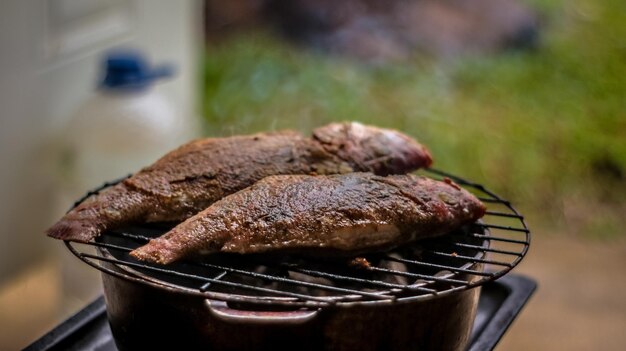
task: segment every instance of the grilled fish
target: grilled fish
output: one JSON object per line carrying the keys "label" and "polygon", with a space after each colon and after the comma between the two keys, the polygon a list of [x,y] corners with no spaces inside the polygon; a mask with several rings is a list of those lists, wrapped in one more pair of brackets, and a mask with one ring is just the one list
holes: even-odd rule
{"label": "grilled fish", "polygon": [[426,148],[400,132],[353,123],[333,123],[314,130],[312,137],[305,137],[298,133],[287,131],[221,138],[210,138],[190,142],[167,154],[153,164],[115,186],[106,190],[82,203],[67,214],[47,231],[47,235],[59,239],[86,242],[98,236],[103,231],[132,223],[163,221],[183,221],[223,197],[247,187],[267,176],[281,174],[338,174],[359,171],[367,171],[382,175],[408,172],[432,164],[431,156]]}
{"label": "grilled fish", "polygon": [[352,173],[340,175],[323,176],[293,175],[270,176],[245,189],[224,198],[174,228],[166,234],[131,252],[132,256],[141,260],[163,264],[167,264],[190,256],[215,252],[226,252],[246,254],[273,251],[323,251],[332,255],[351,254],[373,250],[388,249],[417,239],[444,234],[465,224],[473,222],[484,215],[485,207],[477,198],[450,181],[443,182],[413,175],[394,175],[383,177],[368,173]]}

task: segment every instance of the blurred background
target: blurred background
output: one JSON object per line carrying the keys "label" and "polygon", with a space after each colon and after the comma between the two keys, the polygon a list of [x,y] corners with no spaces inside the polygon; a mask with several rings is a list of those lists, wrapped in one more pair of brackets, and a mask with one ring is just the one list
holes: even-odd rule
{"label": "blurred background", "polygon": [[[430,146],[436,167],[481,183],[511,201],[524,213],[534,236],[529,255],[516,270],[537,280],[540,288],[499,345],[498,350],[558,349],[577,350],[622,350],[626,340],[626,274],[626,174],[626,3],[622,0],[347,0],[342,2],[305,0],[170,1],[126,0],[14,0],[0,4],[0,192],[0,350],[21,349],[94,299],[100,292],[99,275],[71,256],[61,243],[45,237],[42,233],[88,190],[147,165],[175,145],[197,136],[222,136],[288,128],[306,132],[330,121],[354,120],[400,130]],[[101,81],[121,63],[126,64],[139,61],[140,87],[127,91]],[[149,75],[166,66],[162,80]]]}

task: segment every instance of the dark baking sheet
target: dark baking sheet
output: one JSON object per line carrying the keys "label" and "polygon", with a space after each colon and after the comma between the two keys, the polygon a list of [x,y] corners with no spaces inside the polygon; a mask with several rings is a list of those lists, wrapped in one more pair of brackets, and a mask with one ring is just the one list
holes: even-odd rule
{"label": "dark baking sheet", "polygon": [[[513,274],[509,274],[496,281],[485,284],[482,289],[479,302],[478,310],[472,333],[470,345],[468,351],[482,351],[493,350],[496,345],[528,300],[536,288],[536,282],[524,276]],[[28,351],[52,350],[81,351],[87,350],[94,351],[117,351],[111,334],[106,315],[106,309],[103,297],[100,297],[86,307],[32,344],[23,350]]]}

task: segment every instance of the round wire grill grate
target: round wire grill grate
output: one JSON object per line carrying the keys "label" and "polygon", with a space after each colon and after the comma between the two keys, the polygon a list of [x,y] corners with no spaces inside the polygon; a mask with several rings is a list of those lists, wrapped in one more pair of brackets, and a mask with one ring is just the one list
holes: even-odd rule
{"label": "round wire grill grate", "polygon": [[[480,185],[438,170],[426,169],[418,173],[437,179],[448,177],[474,194],[488,207],[485,217],[480,221],[443,236],[406,245],[391,252],[366,254],[356,258],[328,259],[275,254],[257,255],[215,254],[198,261],[186,261],[165,266],[142,263],[129,256],[129,252],[171,229],[171,224],[148,224],[107,231],[96,240],[88,243],[66,242],[68,249],[81,260],[107,274],[157,288],[165,288],[185,294],[240,304],[323,307],[331,304],[386,303],[392,301],[423,300],[472,288],[501,277],[518,264],[527,252],[530,242],[530,234],[523,217],[506,201]],[[111,182],[86,195],[81,201],[118,182]]]}

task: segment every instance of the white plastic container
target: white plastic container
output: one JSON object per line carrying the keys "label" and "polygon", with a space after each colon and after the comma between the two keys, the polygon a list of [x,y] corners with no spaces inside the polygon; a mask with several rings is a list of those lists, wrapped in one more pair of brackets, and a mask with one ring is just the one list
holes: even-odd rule
{"label": "white plastic container", "polygon": [[122,92],[113,90],[102,90],[79,109],[67,130],[66,145],[68,171],[72,177],[72,182],[84,192],[102,183],[137,171],[142,167],[149,165],[181,142],[182,126],[169,102],[161,94],[149,89],[139,91]]}
{"label": "white plastic container", "polygon": [[70,188],[68,194],[75,199],[88,190],[108,181],[133,173],[152,163],[164,154],[185,141],[187,133],[186,119],[175,112],[172,104],[152,87],[156,80],[171,75],[171,69],[164,67],[155,69],[149,68],[145,60],[141,55],[131,52],[110,54],[105,60],[104,77],[94,96],[79,107],[67,126],[63,141],[63,182]]}
{"label": "white plastic container", "polygon": [[[72,203],[88,191],[107,182],[135,172],[157,160],[162,155],[184,142],[189,134],[186,117],[176,113],[171,103],[154,89],[154,81],[171,75],[173,71],[169,67],[151,68],[140,54],[133,52],[116,52],[108,55],[104,61],[103,77],[94,96],[83,103],[69,121],[61,140],[61,155],[59,184],[61,213],[68,210]],[[100,293],[100,280],[95,271],[78,264],[63,249],[62,257],[63,293],[67,303],[81,306]]]}

